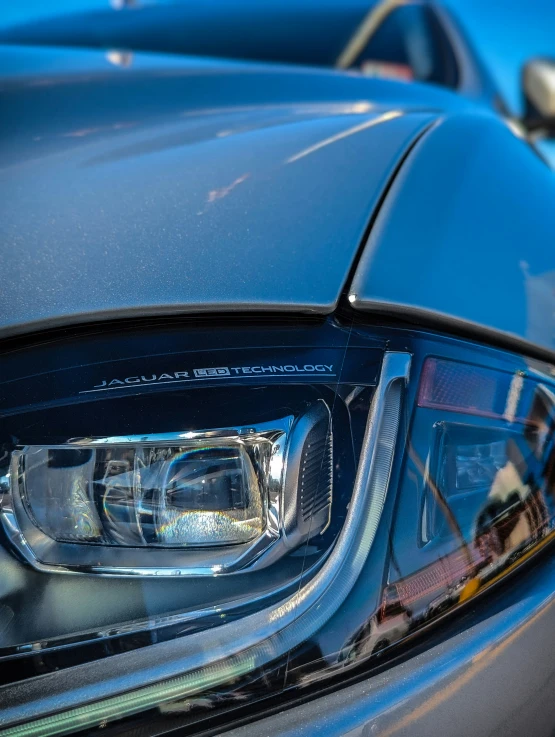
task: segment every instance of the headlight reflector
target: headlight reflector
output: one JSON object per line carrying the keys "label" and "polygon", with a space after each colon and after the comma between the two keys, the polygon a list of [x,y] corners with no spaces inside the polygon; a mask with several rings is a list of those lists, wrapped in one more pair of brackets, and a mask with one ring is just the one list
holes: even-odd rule
{"label": "headlight reflector", "polygon": [[247,436],[200,438],[175,444],[143,443],[80,445],[76,448],[64,446],[46,448],[30,446],[14,454],[21,496],[32,519],[46,535],[59,542],[96,543],[106,545],[187,547],[246,543],[262,535],[267,525],[270,462],[275,448],[279,452],[279,439],[257,434]]}
{"label": "headlight reflector", "polygon": [[[45,566],[102,573],[171,575],[224,573],[231,570],[267,565],[326,529],[330,520],[333,480],[333,435],[330,412],[325,400],[319,399],[297,415],[246,427],[136,436],[75,439],[59,445],[18,445],[11,454],[10,471],[3,479],[7,489],[0,518],[22,555],[39,569]],[[115,558],[115,548],[129,548],[126,561]],[[91,553],[84,544],[97,546],[95,564],[90,565]],[[168,549],[164,555],[155,549]]]}

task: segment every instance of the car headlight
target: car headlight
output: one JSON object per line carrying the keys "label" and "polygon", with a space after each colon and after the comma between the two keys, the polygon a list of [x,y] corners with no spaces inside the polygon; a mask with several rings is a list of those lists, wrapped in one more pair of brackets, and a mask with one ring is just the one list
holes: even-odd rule
{"label": "car headlight", "polygon": [[[248,567],[261,567],[323,531],[329,525],[333,482],[333,440],[330,411],[324,399],[320,398],[298,407],[298,414],[244,427],[121,437],[71,439],[60,445],[19,445],[13,450],[4,482],[6,493],[0,515],[15,546],[30,563],[40,569],[95,572],[129,575],[192,575],[223,573]],[[170,548],[165,554],[155,548]]]}
{"label": "car headlight", "polygon": [[12,349],[3,357],[0,472],[3,580],[0,584],[0,657],[4,661],[1,723],[8,735],[56,735],[103,725],[103,732],[149,710],[145,734],[196,722],[208,708],[214,713],[314,683],[363,664],[404,643],[431,622],[482,593],[548,544],[553,535],[555,386],[551,366],[462,341],[411,331],[345,326],[329,321],[304,325],[207,329],[197,326],[135,329],[122,335],[86,336]]}

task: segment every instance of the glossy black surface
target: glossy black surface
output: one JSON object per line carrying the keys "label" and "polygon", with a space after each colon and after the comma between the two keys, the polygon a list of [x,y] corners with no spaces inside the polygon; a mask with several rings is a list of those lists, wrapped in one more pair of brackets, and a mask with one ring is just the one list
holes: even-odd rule
{"label": "glossy black surface", "polygon": [[555,669],[551,653],[555,645],[555,563],[549,554],[532,569],[495,594],[495,601],[487,600],[474,606],[469,614],[444,626],[439,639],[428,641],[406,657],[352,685],[342,681],[332,690],[289,708],[279,704],[270,714],[253,723],[244,711],[236,715],[247,723],[228,731],[221,725],[212,732],[229,737],[249,737],[253,734],[270,734],[276,737],[301,737],[321,733],[329,737],[366,737],[370,735],[393,737],[466,737],[470,734],[479,737],[519,737],[532,734],[538,737],[551,737],[555,720],[555,706],[551,695]]}

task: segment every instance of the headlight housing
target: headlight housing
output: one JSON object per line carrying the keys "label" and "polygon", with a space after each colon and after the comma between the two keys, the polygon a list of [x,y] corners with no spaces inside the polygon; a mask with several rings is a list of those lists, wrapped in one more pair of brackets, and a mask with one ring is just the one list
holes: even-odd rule
{"label": "headlight housing", "polygon": [[[333,483],[333,440],[330,411],[323,398],[298,408],[298,414],[247,427],[120,437],[74,439],[59,445],[20,445],[12,451],[9,469],[3,478],[6,491],[1,516],[16,549],[38,570],[130,575],[208,575],[265,566],[294,547],[324,531],[329,525]],[[171,552],[153,552],[158,548],[169,548]]]}
{"label": "headlight housing", "polygon": [[[153,732],[157,719],[170,719],[172,727],[196,721],[207,705],[213,711],[310,684],[355,667],[408,640],[429,623],[481,593],[551,541],[553,525],[553,424],[555,420],[555,387],[550,366],[458,340],[412,331],[344,325],[330,320],[323,323],[205,329],[201,326],[153,328],[32,346],[6,354],[2,401],[1,508],[6,577],[0,594],[2,607],[18,613],[0,632],[0,656],[12,666],[3,689],[8,734],[59,734],[130,718],[148,709]],[[72,689],[64,679],[70,672],[80,688]],[[44,687],[57,695],[46,704]]]}

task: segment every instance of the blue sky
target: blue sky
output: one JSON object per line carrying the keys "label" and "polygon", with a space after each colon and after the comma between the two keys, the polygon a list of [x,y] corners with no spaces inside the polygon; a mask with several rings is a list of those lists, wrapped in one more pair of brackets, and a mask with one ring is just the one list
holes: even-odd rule
{"label": "blue sky", "polygon": [[523,64],[533,56],[555,56],[555,0],[444,0],[444,4],[452,9],[474,40],[475,46],[493,74],[495,79],[512,111],[518,112],[521,106],[520,83],[520,75]]}

